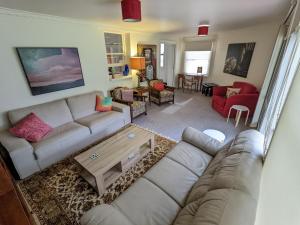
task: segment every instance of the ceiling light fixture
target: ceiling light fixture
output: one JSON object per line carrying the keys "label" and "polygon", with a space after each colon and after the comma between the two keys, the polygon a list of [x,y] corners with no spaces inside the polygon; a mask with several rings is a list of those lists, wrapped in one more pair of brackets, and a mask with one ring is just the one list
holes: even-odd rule
{"label": "ceiling light fixture", "polygon": [[122,8],[122,13],[123,21],[128,22],[140,22],[141,20],[141,4],[140,0],[122,0],[121,4]]}
{"label": "ceiling light fixture", "polygon": [[207,36],[208,34],[209,29],[210,25],[206,24],[202,24],[204,25],[199,25],[198,28],[198,36]]}

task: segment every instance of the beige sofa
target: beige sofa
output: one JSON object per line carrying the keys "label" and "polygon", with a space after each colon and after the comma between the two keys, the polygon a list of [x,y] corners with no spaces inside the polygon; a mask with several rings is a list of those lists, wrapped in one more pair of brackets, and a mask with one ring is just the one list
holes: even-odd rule
{"label": "beige sofa", "polygon": [[64,99],[14,110],[8,112],[8,118],[12,126],[31,112],[35,113],[43,120],[55,129],[45,137],[39,143],[29,143],[24,139],[18,138],[10,134],[8,130],[0,132],[0,141],[2,145],[6,150],[18,174],[21,179],[25,178],[57,162],[91,144],[107,136],[112,134],[121,128],[130,123],[130,110],[128,106],[113,102],[113,110],[109,112],[99,112],[95,111],[96,94],[103,96],[103,92],[94,92],[80,95]]}
{"label": "beige sofa", "polygon": [[254,225],[262,165],[263,136],[255,130],[244,131],[237,136],[231,147],[224,148],[219,142],[192,128],[187,128],[182,135],[182,141],[161,160],[122,194],[110,205],[99,205],[86,212],[81,219],[81,225],[167,225],[171,224],[178,225]]}

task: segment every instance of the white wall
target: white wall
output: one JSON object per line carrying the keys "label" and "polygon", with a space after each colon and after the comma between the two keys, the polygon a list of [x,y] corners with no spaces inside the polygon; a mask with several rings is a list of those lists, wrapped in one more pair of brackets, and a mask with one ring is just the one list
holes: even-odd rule
{"label": "white wall", "polygon": [[[260,89],[263,83],[276,39],[279,28],[279,22],[275,22],[273,23],[269,23],[252,26],[244,28],[212,33],[211,33],[206,37],[198,37],[192,34],[190,36],[182,34],[172,35],[182,38],[177,38],[181,43],[181,52],[178,52],[177,57],[178,59],[176,67],[179,68],[175,71],[178,73],[184,73],[184,58],[183,56],[186,43],[193,42],[196,44],[202,41],[206,42],[210,40],[213,41],[213,53],[211,65],[211,71],[207,81],[214,82],[220,85],[229,85],[236,81],[244,81],[252,83]],[[244,43],[246,42],[256,42],[255,48],[247,78],[243,78],[229,74],[223,73],[228,46],[231,43]]]}
{"label": "white wall", "polygon": [[[160,72],[159,67],[159,46],[161,39],[161,38],[159,35],[147,33],[146,34],[136,33],[131,33],[130,36],[130,55],[133,56],[137,56],[137,44],[146,44],[157,45],[157,56],[156,54],[157,60],[157,74]],[[136,87],[138,82],[137,80],[137,76],[134,76],[133,81],[133,82]],[[133,73],[136,73],[136,71],[133,71]]]}
{"label": "white wall", "polygon": [[[255,85],[259,88],[262,86],[266,73],[276,39],[279,27],[279,23],[268,23],[230,31],[221,32],[217,34],[217,39],[215,43],[215,56],[213,69],[211,77],[208,79],[220,85],[229,85],[236,81],[246,81],[251,83]],[[255,48],[251,62],[247,78],[243,78],[229,74],[223,73],[228,46],[228,44],[233,43],[244,43],[246,42],[256,42]]]}
{"label": "white wall", "polygon": [[[125,36],[126,38],[125,43],[126,41],[125,46],[127,54],[128,62],[129,64],[129,57],[133,56],[137,56],[137,44],[146,44],[157,45],[157,66],[160,64],[158,63],[159,57],[159,45],[161,41],[161,36],[157,34],[145,33],[134,32],[128,33],[126,31]],[[109,83],[109,89],[120,86],[135,87],[137,86],[138,82],[136,74],[137,71],[134,70],[130,72],[133,74],[132,79],[118,80],[114,80],[110,82]],[[120,30],[112,29],[107,28],[109,29],[104,29],[105,31],[116,32],[120,32]],[[157,73],[159,73],[159,68],[157,68]]]}
{"label": "white wall", "polygon": [[[135,84],[136,80],[114,81],[109,81],[107,67],[103,30],[107,31],[109,28],[101,28],[99,25],[60,18],[51,17],[28,13],[23,13],[0,10],[0,25],[1,29],[0,42],[0,125],[0,129],[6,127],[8,124],[5,112],[12,109],[18,108],[53,100],[91,91],[99,89],[105,92],[113,87],[122,85],[131,86]],[[15,47],[77,47],[79,52],[85,84],[85,86],[36,96],[32,96],[18,58],[16,52]],[[137,42],[148,43],[159,43],[159,38],[146,33],[131,33],[130,38],[129,49],[131,49],[131,55],[135,54]]]}
{"label": "white wall", "polygon": [[300,90],[300,71],[298,71],[292,86],[284,109],[270,147],[269,153],[265,162],[262,177],[260,195],[256,221],[256,225],[300,225],[300,172],[300,165],[299,161],[300,157],[300,149],[299,144],[300,136],[299,132],[300,116],[300,106],[299,102]]}

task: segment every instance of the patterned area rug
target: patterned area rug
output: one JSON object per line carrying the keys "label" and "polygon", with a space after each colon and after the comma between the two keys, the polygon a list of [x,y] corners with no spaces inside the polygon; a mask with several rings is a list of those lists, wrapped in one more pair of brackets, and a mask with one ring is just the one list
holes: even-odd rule
{"label": "patterned area rug", "polygon": [[71,157],[23,181],[19,182],[19,186],[30,206],[42,225],[77,225],[83,213],[94,206],[106,203],[109,204],[130,186],[134,182],[162,158],[176,143],[164,137],[155,134],[155,150],[147,155],[109,187],[105,193],[101,196],[98,196],[94,189],[80,176],[80,168]]}

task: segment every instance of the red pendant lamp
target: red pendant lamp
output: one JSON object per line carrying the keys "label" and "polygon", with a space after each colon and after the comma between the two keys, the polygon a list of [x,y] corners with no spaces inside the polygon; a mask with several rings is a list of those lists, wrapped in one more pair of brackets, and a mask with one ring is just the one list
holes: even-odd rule
{"label": "red pendant lamp", "polygon": [[208,35],[209,25],[199,25],[198,28],[198,36],[207,36]]}
{"label": "red pendant lamp", "polygon": [[141,20],[141,4],[140,0],[122,0],[121,4],[122,8],[122,13],[123,21],[128,22],[140,22]]}

